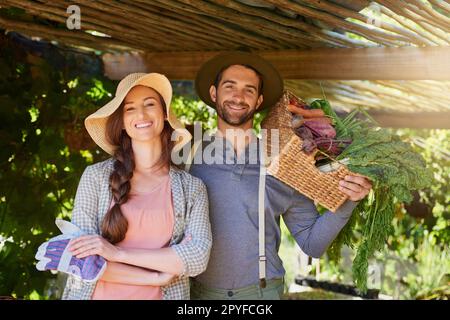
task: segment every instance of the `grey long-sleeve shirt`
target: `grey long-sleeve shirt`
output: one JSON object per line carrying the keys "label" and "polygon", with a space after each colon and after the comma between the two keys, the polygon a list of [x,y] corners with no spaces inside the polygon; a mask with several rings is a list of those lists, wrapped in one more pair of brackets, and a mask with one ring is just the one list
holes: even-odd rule
{"label": "grey long-sleeve shirt", "polygon": [[[235,289],[258,283],[259,279],[258,262],[258,207],[259,157],[252,152],[259,147],[256,139],[248,145],[244,153],[237,157],[231,144],[225,139],[219,136],[213,136],[211,142],[203,143],[204,154],[212,154],[217,159],[222,159],[224,164],[209,163],[203,160],[201,164],[194,163],[191,167],[190,173],[205,182],[209,197],[210,218],[213,240],[209,263],[205,272],[197,276],[196,280],[209,287],[225,289]],[[305,253],[313,257],[321,256],[348,221],[357,203],[348,200],[335,213],[327,212],[320,216],[313,201],[272,176],[267,176],[265,192],[266,252],[267,261],[266,265],[267,279],[284,277],[285,271],[278,253],[281,238],[280,215],[298,244]],[[199,159],[200,148],[195,156]],[[257,159],[251,157],[256,155]]]}

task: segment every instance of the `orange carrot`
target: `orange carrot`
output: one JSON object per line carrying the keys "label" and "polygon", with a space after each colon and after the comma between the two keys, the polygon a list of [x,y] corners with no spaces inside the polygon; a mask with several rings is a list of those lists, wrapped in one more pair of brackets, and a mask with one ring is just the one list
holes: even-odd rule
{"label": "orange carrot", "polygon": [[311,118],[307,118],[304,120],[309,121],[315,121],[323,123],[332,124],[333,124],[332,119],[327,117],[315,117]]}
{"label": "orange carrot", "polygon": [[293,113],[296,114],[300,115],[306,118],[309,118],[324,117],[325,115],[322,109],[303,109],[291,104],[290,103],[287,107],[288,110]]}

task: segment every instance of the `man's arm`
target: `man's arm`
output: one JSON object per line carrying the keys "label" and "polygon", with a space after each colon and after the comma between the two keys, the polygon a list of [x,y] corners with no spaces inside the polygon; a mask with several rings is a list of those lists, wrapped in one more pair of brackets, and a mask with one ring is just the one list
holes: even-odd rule
{"label": "man's arm", "polygon": [[295,191],[293,195],[292,203],[287,212],[283,215],[283,219],[287,227],[302,250],[311,257],[318,258],[324,254],[329,246],[349,220],[353,210],[359,203],[348,200],[334,213],[328,211],[322,215],[319,214],[313,201]]}
{"label": "man's arm", "polygon": [[322,215],[319,214],[312,200],[295,191],[292,196],[292,203],[283,217],[286,225],[303,251],[309,255],[316,258],[320,257],[327,249],[351,217],[353,209],[357,206],[358,202],[368,195],[372,186],[370,181],[365,177],[354,175],[347,175],[339,183],[339,189],[348,196],[348,200],[334,213],[328,211]]}

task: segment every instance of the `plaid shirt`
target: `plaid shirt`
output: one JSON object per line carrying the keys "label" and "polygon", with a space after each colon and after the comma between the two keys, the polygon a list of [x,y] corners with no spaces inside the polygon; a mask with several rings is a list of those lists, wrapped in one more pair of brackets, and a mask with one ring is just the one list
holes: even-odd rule
{"label": "plaid shirt", "polygon": [[[211,229],[209,219],[208,200],[206,188],[202,181],[183,171],[171,166],[169,173],[171,184],[175,218],[174,229],[170,245],[180,257],[184,264],[184,271],[179,277],[168,285],[162,287],[163,300],[182,299],[190,299],[189,277],[193,277],[201,273],[206,269],[212,243]],[[72,217],[72,222],[78,226],[85,232],[89,234],[100,234],[101,223],[109,208],[112,198],[112,192],[109,185],[109,178],[113,168],[114,160],[111,158],[107,160],[87,167],[82,176],[77,190]],[[69,275],[62,298],[63,299],[85,300],[91,298],[97,283],[87,283]],[[185,233],[192,235],[192,240],[180,245]]]}

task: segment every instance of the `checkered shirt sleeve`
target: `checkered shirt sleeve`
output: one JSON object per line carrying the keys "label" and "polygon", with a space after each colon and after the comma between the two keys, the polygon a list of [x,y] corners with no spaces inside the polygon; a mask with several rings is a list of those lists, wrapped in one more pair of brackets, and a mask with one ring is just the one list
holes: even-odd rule
{"label": "checkered shirt sleeve", "polygon": [[[186,276],[193,277],[201,273],[206,269],[209,259],[210,251],[212,244],[211,228],[209,218],[209,206],[207,192],[205,185],[201,180],[183,171],[182,176],[182,185],[185,189],[185,193],[187,197],[184,236],[191,235],[191,240],[187,242],[173,245],[171,246],[181,258],[185,267],[182,276]],[[181,197],[175,196],[180,190],[173,190],[174,201],[184,201]]]}

